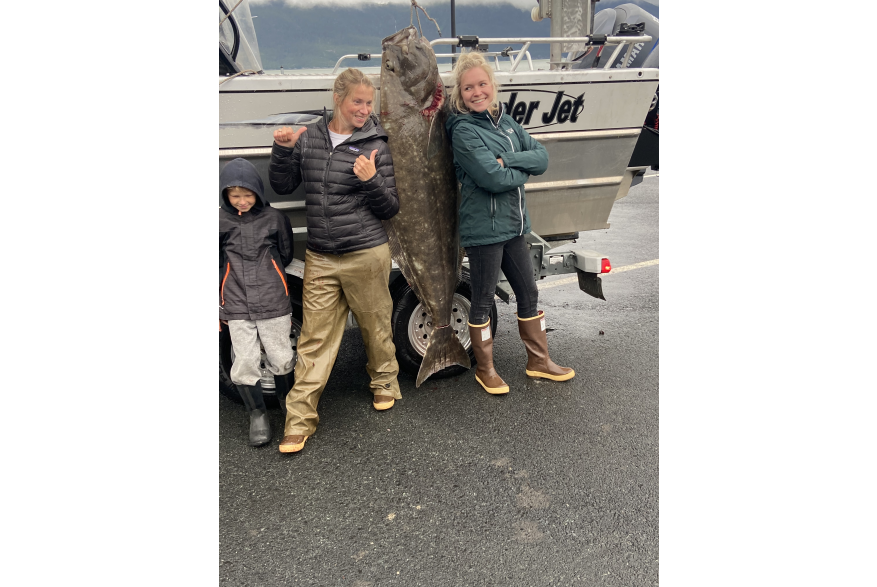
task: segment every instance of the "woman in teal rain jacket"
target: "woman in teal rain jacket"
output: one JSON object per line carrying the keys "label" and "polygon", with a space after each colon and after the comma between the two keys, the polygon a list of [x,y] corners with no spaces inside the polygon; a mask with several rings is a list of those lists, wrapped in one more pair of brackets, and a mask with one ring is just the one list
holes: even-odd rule
{"label": "woman in teal rain jacket", "polygon": [[472,291],[472,302],[468,326],[477,364],[476,381],[490,394],[505,394],[510,388],[497,373],[493,364],[493,343],[489,314],[501,268],[515,293],[519,332],[527,350],[528,360],[525,372],[529,377],[565,381],[576,375],[573,369],[556,365],[548,355],[544,312],[537,310],[538,294],[525,235],[531,231],[523,186],[531,175],[540,175],[548,169],[547,151],[504,111],[504,105],[498,102],[497,86],[492,69],[480,53],[470,52],[460,57],[454,69],[455,83],[451,99],[452,113],[445,124],[453,147],[455,171],[462,186],[462,199],[460,207],[460,234],[469,262]]}

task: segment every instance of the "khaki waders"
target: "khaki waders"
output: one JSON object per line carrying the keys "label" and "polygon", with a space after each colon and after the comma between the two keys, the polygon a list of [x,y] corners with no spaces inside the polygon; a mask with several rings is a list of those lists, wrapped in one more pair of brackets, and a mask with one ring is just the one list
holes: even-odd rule
{"label": "khaki waders", "polygon": [[371,378],[370,388],[374,394],[402,399],[397,379],[399,368],[395,356],[391,324],[392,301],[388,288],[391,260],[389,248],[386,243],[373,248],[337,255],[306,251],[303,292],[303,323],[299,342],[294,385],[287,395],[285,435],[313,435],[319,421],[317,406],[337,356],[349,310],[353,312],[361,331],[368,359],[366,369]]}

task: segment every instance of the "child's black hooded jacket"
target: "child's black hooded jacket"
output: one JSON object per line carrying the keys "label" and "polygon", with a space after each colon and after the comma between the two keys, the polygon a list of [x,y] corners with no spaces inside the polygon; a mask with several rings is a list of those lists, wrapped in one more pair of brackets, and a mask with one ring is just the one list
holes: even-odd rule
{"label": "child's black hooded jacket", "polygon": [[[244,159],[238,158],[229,162],[220,173],[220,209],[219,213],[220,245],[220,320],[259,320],[273,318],[292,313],[284,269],[293,259],[293,247],[291,225],[285,214],[271,207],[264,198],[262,181],[253,165]],[[235,186],[247,188],[257,195],[256,205],[243,214],[230,205],[225,193],[226,188]]]}

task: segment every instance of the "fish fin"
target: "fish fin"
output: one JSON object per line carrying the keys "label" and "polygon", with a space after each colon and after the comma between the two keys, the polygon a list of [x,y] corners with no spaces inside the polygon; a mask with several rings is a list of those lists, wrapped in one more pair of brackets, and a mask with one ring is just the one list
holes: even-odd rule
{"label": "fish fin", "polygon": [[414,278],[413,272],[410,267],[407,257],[404,253],[400,242],[392,221],[390,220],[381,221],[388,236],[388,244],[392,260],[397,264],[405,280],[410,284],[418,299],[423,299],[419,291]]}
{"label": "fish fin", "polygon": [[422,362],[416,380],[416,388],[420,386],[429,376],[441,370],[454,365],[460,365],[468,369],[472,367],[469,356],[452,327],[446,327],[433,330]]}

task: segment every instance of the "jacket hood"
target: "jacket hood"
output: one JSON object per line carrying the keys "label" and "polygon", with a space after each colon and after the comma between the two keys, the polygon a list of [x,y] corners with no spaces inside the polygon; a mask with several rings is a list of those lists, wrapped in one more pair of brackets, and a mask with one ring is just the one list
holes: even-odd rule
{"label": "jacket hood", "polygon": [[264,198],[264,189],[262,180],[254,165],[245,159],[237,158],[226,164],[220,174],[220,206],[229,213],[237,215],[239,211],[231,206],[225,194],[225,190],[230,187],[242,187],[250,190],[256,194],[258,200],[252,210],[257,211],[265,207],[267,203]]}
{"label": "jacket hood", "polygon": [[[389,137],[380,124],[379,119],[373,111],[366,120],[362,127],[354,131],[348,141],[353,143],[377,137],[381,138],[386,141]],[[323,114],[323,125],[320,129],[325,131],[328,138],[328,124],[331,119],[324,107]]]}
{"label": "jacket hood", "polygon": [[[487,111],[479,113],[460,113],[455,110],[449,109],[445,125],[450,138],[455,128],[460,124],[470,123],[482,126],[495,126],[494,122]],[[505,112],[505,104],[500,101],[499,108],[499,118],[500,120]]]}

